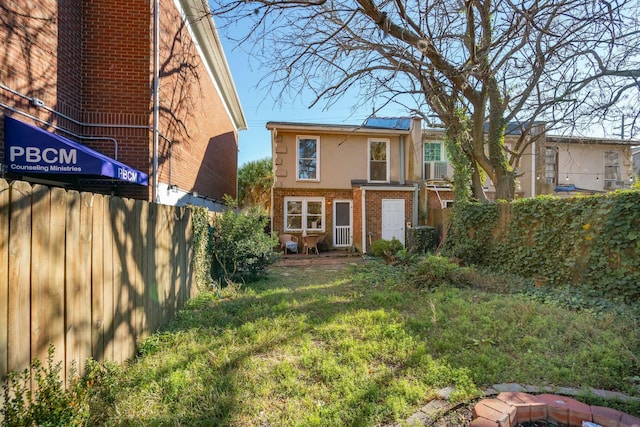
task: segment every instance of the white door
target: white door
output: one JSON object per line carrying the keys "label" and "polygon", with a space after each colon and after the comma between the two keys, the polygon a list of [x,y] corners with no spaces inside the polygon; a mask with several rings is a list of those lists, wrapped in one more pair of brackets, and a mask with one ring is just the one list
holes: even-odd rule
{"label": "white door", "polygon": [[333,211],[333,247],[352,247],[352,202],[349,200],[334,200]]}
{"label": "white door", "polygon": [[405,199],[382,199],[382,239],[387,240],[393,239],[394,237],[404,245],[405,243]]}

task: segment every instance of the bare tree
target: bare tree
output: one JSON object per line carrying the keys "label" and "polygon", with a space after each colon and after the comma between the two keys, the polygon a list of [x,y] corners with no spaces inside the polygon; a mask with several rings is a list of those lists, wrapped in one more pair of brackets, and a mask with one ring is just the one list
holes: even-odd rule
{"label": "bare tree", "polygon": [[[471,179],[474,196],[483,201],[482,180],[487,175],[495,185],[498,199],[513,199],[515,186],[516,167],[527,145],[534,141],[541,122],[549,129],[579,130],[621,114],[631,119],[632,135],[640,124],[640,12],[637,0],[248,0],[229,1],[212,0],[212,8],[231,32],[238,20],[251,20],[251,30],[237,37],[238,44],[248,47],[248,53],[262,59],[273,71],[265,80],[280,100],[290,96],[312,95],[311,107],[322,100],[329,106],[348,89],[358,89],[362,95],[356,106],[398,103],[427,118],[434,112],[445,125],[447,144],[462,182]],[[503,144],[507,123],[518,123],[521,139],[507,150]]]}

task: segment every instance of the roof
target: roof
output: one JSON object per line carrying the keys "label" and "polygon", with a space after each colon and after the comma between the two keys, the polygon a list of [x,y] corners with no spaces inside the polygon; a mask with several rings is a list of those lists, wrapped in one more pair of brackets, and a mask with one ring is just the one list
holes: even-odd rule
{"label": "roof", "polygon": [[184,12],[184,17],[192,36],[195,40],[205,65],[219,92],[231,119],[238,130],[247,130],[247,124],[223,48],[214,22],[208,2],[204,0],[178,0]]}
{"label": "roof", "polygon": [[[411,118],[368,118],[363,125],[331,124],[306,123],[292,122],[280,122],[270,121],[266,123],[266,128],[270,130],[284,129],[289,130],[296,130],[312,132],[335,133],[396,134],[400,135],[409,134],[411,129]],[[368,124],[372,123],[376,125]]]}
{"label": "roof", "polygon": [[573,136],[568,136],[546,135],[546,143],[563,143],[586,144],[594,144],[615,145],[634,146],[639,144],[639,141],[635,140],[620,139],[614,138],[591,137]]}

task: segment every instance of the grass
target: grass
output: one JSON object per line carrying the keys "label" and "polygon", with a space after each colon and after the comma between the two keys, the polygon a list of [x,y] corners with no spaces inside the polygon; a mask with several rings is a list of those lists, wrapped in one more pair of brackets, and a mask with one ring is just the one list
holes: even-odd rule
{"label": "grass", "polygon": [[191,301],[168,328],[141,343],[139,357],[123,369],[112,389],[112,402],[94,402],[95,424],[150,426],[171,425],[369,426],[405,418],[447,386],[456,387],[452,400],[463,401],[476,397],[480,388],[502,382],[596,388],[640,394],[636,380],[640,372],[640,336],[637,318],[615,311],[569,310],[561,304],[548,304],[529,293],[493,277],[479,286],[456,287],[444,285],[433,289],[417,289],[404,283],[402,270],[373,262],[347,269],[307,268],[273,268],[265,279],[232,291],[203,293]]}

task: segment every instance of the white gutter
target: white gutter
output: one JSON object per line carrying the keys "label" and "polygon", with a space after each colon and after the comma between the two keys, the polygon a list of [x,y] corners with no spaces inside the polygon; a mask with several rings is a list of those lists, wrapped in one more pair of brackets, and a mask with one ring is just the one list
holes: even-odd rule
{"label": "white gutter", "polygon": [[342,126],[338,125],[327,125],[304,123],[272,122],[266,124],[266,129],[271,130],[276,128],[282,130],[330,133],[338,133],[343,134],[347,133],[383,135],[409,135],[411,131],[376,128],[373,128],[349,125]]}
{"label": "white gutter", "polygon": [[159,45],[160,39],[159,0],[154,0],[154,41],[153,79],[153,154],[153,176],[152,201],[158,203],[159,164],[158,160],[159,146],[158,134],[159,130]]}

